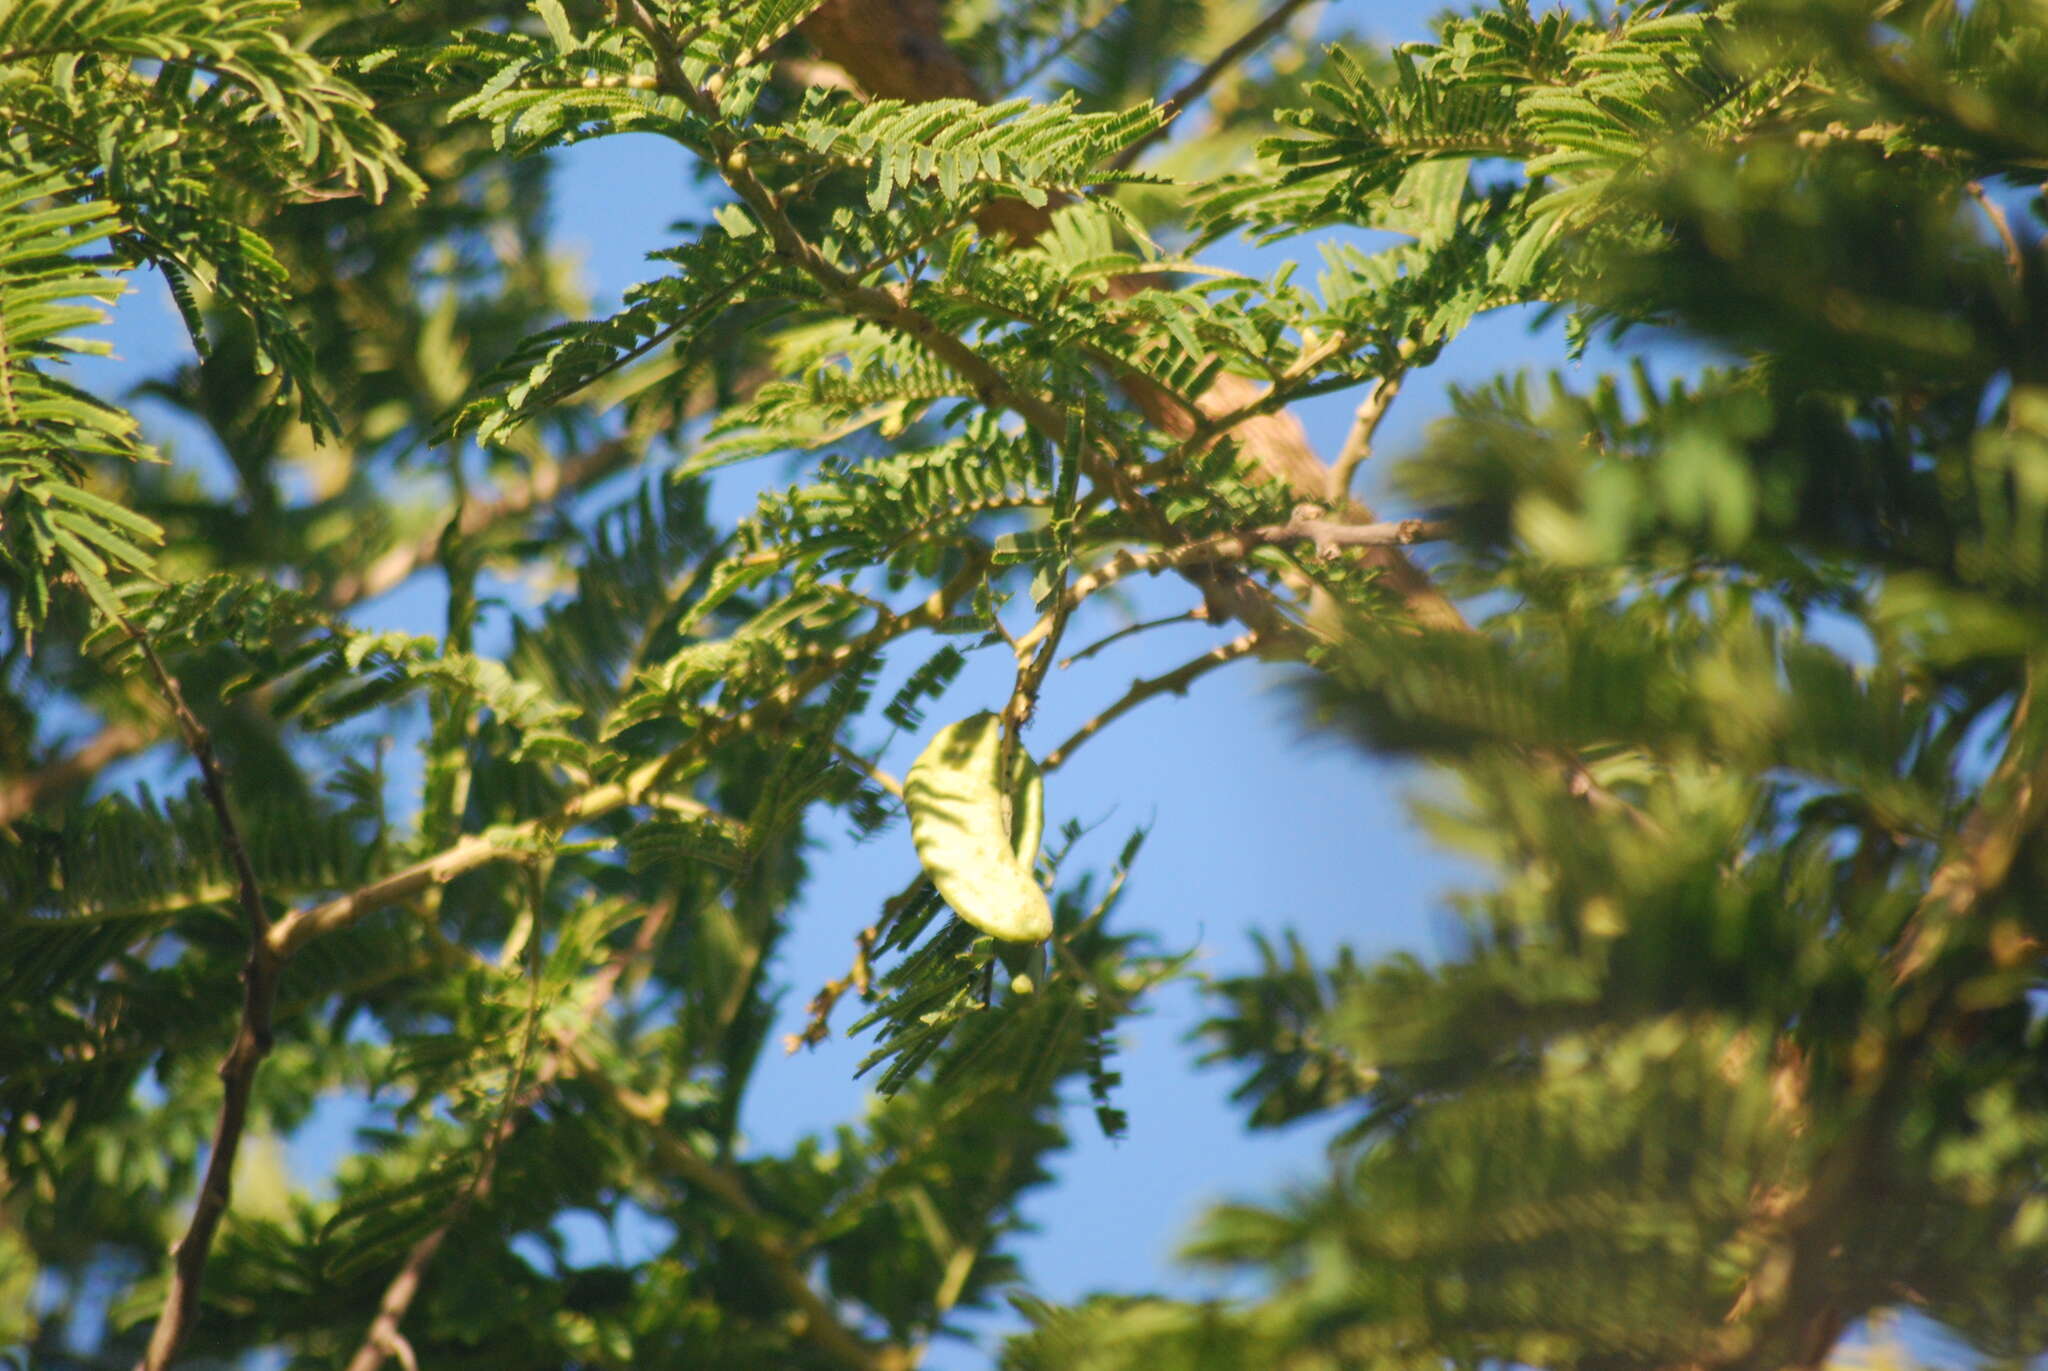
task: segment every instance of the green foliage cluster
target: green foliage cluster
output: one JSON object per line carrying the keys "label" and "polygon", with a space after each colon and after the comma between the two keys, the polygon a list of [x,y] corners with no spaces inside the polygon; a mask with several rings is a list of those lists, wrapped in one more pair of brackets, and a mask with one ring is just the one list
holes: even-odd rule
{"label": "green foliage cluster", "polygon": [[[1819,1367],[1851,1336],[1907,1309],[1999,1365],[2048,1346],[2042,984],[2048,663],[2048,14],[2037,0],[1738,0],[1545,13],[1500,0],[1391,53],[1233,2],[1026,0],[872,12],[831,0],[0,0],[0,789],[0,1340],[40,1366],[221,1361],[282,1347],[295,1365],[704,1365],[897,1371],[1006,1293],[1029,1324],[999,1355],[1010,1368]],[[995,710],[999,776],[1046,774],[1129,710],[1251,654],[1299,663],[1307,706],[1331,731],[1432,768],[1431,828],[1488,868],[1440,958],[1316,961],[1276,936],[1257,972],[1212,987],[1211,1058],[1236,1067],[1252,1124],[1334,1123],[1329,1175],[1279,1201],[1210,1215],[1191,1256],[1241,1277],[1242,1299],[1033,1301],[1011,1245],[1081,1098],[1117,1133],[1116,1031],[1181,961],[1115,918],[1138,838],[1097,878],[1075,824],[1003,872],[1046,888],[1052,937],[1001,944],[954,915],[910,851],[903,796],[873,741]],[[791,1045],[861,1033],[877,1095],[866,1117],[780,1154],[746,1150],[738,1121],[785,988],[774,973],[822,821],[899,843],[908,884],[872,916]],[[1521,304],[1566,315],[1574,345],[1692,343],[1708,369],[1466,388],[1399,478],[1414,518],[1380,521],[1350,490],[1386,410],[1480,314]],[[711,201],[612,313],[592,318],[550,233],[550,151],[622,132],[658,135],[688,154]],[[1136,575],[1168,575],[1191,617],[1238,636],[1128,692],[1064,742],[1029,728],[1057,663]],[[142,390],[207,437],[218,467],[162,457],[124,403],[67,377],[130,275],[160,272],[191,331],[192,360]],[[284,1175],[280,1143],[333,1097],[373,1101],[377,1123],[319,1193]],[[1313,283],[1218,268],[1216,244],[1337,228]],[[570,1260],[561,1217],[634,1211],[666,1236],[646,1261]],[[715,471],[771,455],[801,474],[722,528],[705,499]],[[1361,396],[1352,439],[1325,464],[1287,406],[1344,391]],[[439,633],[371,628],[379,595],[432,594]],[[975,657],[1008,678],[994,700],[957,687]]]}

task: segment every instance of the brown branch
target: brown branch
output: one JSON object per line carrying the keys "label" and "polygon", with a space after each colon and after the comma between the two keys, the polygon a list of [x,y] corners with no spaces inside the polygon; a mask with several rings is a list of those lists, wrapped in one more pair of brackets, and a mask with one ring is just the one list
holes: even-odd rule
{"label": "brown branch", "polygon": [[[495,861],[514,858],[527,852],[527,845],[539,837],[542,823],[531,821],[495,838],[470,833],[441,851],[350,892],[289,913],[271,928],[268,940],[273,953],[280,961],[289,959],[313,939],[354,922],[358,918]],[[622,793],[616,804],[596,810],[587,816],[594,817],[626,802]]]}
{"label": "brown branch", "polygon": [[1208,617],[1205,605],[1198,605],[1189,610],[1152,620],[1132,623],[1109,633],[1071,655],[1060,660],[1057,665],[1063,671],[1082,661],[1089,659],[1118,642],[1132,636],[1158,628],[1177,624],[1206,622]]}
{"label": "brown branch", "polygon": [[[1393,548],[1446,539],[1454,531],[1450,521],[1418,518],[1360,523],[1324,519],[1311,515],[1298,514],[1286,524],[1265,526],[1242,534],[1228,535],[1215,544],[1218,556],[1240,556],[1258,546],[1303,541],[1314,543],[1319,554],[1327,558],[1346,548]],[[1240,544],[1243,551],[1234,551]]]}
{"label": "brown branch", "polygon": [[[729,719],[669,755],[643,764],[623,780],[594,785],[557,808],[552,814],[478,834],[467,834],[440,851],[345,894],[293,911],[275,924],[268,933],[271,950],[280,961],[288,959],[314,939],[347,926],[366,915],[497,861],[532,857],[543,851],[549,839],[579,824],[655,798],[662,774],[678,760],[741,725]],[[686,797],[664,792],[657,795],[661,806],[702,818],[719,818],[714,811]],[[800,678],[814,688],[813,673]]]}
{"label": "brown branch", "polygon": [[[828,0],[799,26],[822,56],[838,64],[875,95],[908,100],[951,98],[985,99],[963,61],[946,45],[938,0]],[[1325,500],[1329,476],[1297,418],[1288,412],[1267,412],[1268,394],[1248,379],[1225,372],[1218,375],[1193,412],[1159,386],[1136,376],[1121,376],[1118,383],[1151,424],[1178,440],[1192,439],[1203,428],[1200,444],[1234,436],[1261,469],[1306,500]],[[1357,553],[1401,599],[1413,620],[1424,627],[1457,630],[1469,628],[1460,612],[1396,546],[1364,546]],[[1005,199],[976,217],[984,229],[1006,232],[1020,245],[1028,245],[1049,229],[1058,200],[1036,208]],[[1148,277],[1138,276],[1112,282],[1112,292],[1123,297],[1151,287]],[[1368,522],[1374,517],[1368,509],[1353,503],[1341,512]],[[1218,415],[1240,416],[1219,428],[1209,426]],[[1226,596],[1217,595],[1214,610],[1233,608]]]}
{"label": "brown branch", "polygon": [[872,760],[861,756],[857,751],[835,740],[830,745],[833,751],[846,763],[866,776],[880,788],[900,801],[904,795],[904,786],[902,781]]}
{"label": "brown branch", "polygon": [[1313,0],[1281,0],[1270,12],[1223,49],[1193,77],[1161,102],[1165,117],[1159,124],[1123,149],[1109,164],[1112,171],[1126,171],[1152,144],[1164,137],[1183,112],[1202,97],[1229,69],[1278,33],[1292,17]]}
{"label": "brown branch", "polygon": [[1354,422],[1336,462],[1331,466],[1325,492],[1326,500],[1338,507],[1350,499],[1350,490],[1358,467],[1369,459],[1377,430],[1393,400],[1400,391],[1404,375],[1396,370],[1374,384],[1355,412]]}
{"label": "brown branch", "polygon": [[[1050,670],[1074,605],[1062,594],[1056,598],[1053,608],[1042,623],[1044,632],[1038,636],[1035,649],[1021,640],[1011,642],[1016,661],[1016,676],[1011,696],[1003,714],[1006,724],[998,761],[997,775],[1008,776],[1015,761],[1020,731],[1034,714],[1039,693]],[[1061,578],[1068,573],[1063,566]]]}
{"label": "brown branch", "polygon": [[1260,645],[1260,634],[1247,632],[1174,669],[1154,677],[1135,680],[1123,696],[1083,724],[1046,756],[1041,765],[1043,771],[1051,772],[1063,765],[1075,751],[1104,728],[1148,700],[1163,694],[1184,694],[1192,682],[1211,671],[1250,654]]}
{"label": "brown branch", "polygon": [[257,1068],[272,1046],[272,1013],[281,965],[268,946],[269,922],[252,862],[229,803],[225,771],[215,754],[210,734],[190,709],[179,686],[144,633],[122,615],[110,615],[136,645],[200,769],[202,791],[216,819],[222,850],[236,879],[238,902],[249,930],[250,948],[243,972],[243,1004],[235,1038],[219,1069],[225,1091],[189,1227],[171,1250],[172,1272],[160,1313],[137,1371],[164,1371],[190,1331],[212,1242],[231,1202],[232,1173],[244,1132]]}
{"label": "brown branch", "polygon": [[[1130,575],[1165,571],[1205,563],[1241,561],[1259,547],[1305,541],[1315,543],[1318,553],[1328,559],[1345,549],[1390,549],[1449,537],[1452,526],[1447,520],[1411,519],[1357,524],[1319,518],[1306,506],[1286,524],[1261,526],[1145,552],[1120,550],[1105,563],[1075,579],[1054,607],[1069,612],[1084,600]],[[1020,653],[1034,646],[1049,634],[1053,616],[1050,612],[1016,641]]]}
{"label": "brown branch", "polygon": [[830,1036],[830,1017],[839,1000],[849,988],[864,997],[868,995],[872,976],[871,953],[883,925],[882,920],[861,930],[855,940],[855,956],[846,974],[825,983],[814,995],[808,1006],[805,1027],[800,1032],[784,1035],[785,1054],[792,1055],[802,1049],[815,1046]]}

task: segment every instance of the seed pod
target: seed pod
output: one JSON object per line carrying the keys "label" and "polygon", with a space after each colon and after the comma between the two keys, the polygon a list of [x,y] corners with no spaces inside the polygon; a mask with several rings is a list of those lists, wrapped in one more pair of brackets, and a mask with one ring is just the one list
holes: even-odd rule
{"label": "seed pod", "polygon": [[999,939],[1035,943],[1051,935],[1053,922],[1049,904],[1032,871],[1043,830],[1043,779],[1035,762],[1019,747],[1008,787],[998,783],[1002,731],[998,715],[984,711],[939,731],[912,765],[905,779],[905,800],[919,859],[942,897],[963,920]]}

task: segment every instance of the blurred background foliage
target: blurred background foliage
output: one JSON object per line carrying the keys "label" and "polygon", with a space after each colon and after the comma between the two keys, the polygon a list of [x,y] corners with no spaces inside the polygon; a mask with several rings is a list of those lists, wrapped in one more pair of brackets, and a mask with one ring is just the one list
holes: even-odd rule
{"label": "blurred background foliage", "polygon": [[[1384,50],[1303,4],[881,0],[0,0],[0,588],[11,609],[0,659],[0,1342],[32,1366],[215,1363],[911,1368],[969,1312],[1009,1300],[1023,1329],[983,1358],[1015,1368],[2020,1366],[2047,1347],[2041,977],[2048,641],[2048,11],[2037,1],[1773,0],[1448,14],[1433,41]],[[1037,1298],[1014,1244],[1075,1123],[1119,1133],[1118,1028],[1186,959],[1116,916],[1142,833],[1101,862],[1072,823],[1039,862],[1058,920],[1044,948],[998,947],[952,916],[913,864],[885,751],[990,706],[1050,772],[1124,714],[1234,661],[1291,662],[1316,735],[1421,765],[1425,823],[1478,870],[1439,957],[1317,956],[1284,931],[1258,941],[1259,970],[1214,983],[1200,1051],[1235,1073],[1250,1126],[1331,1125],[1326,1172],[1204,1218],[1187,1253],[1230,1296]],[[628,132],[687,149],[707,200],[612,313],[581,298],[544,152]],[[1472,384],[1399,469],[1393,519],[1352,492],[1388,408],[1479,316],[1527,304],[1555,312],[1586,356],[1686,348],[1707,365]],[[823,987],[775,971],[825,823],[901,846],[905,879]],[[859,1032],[878,1093],[864,1116],[782,1151],[748,1148],[737,1124],[764,1052]],[[123,397],[65,379],[124,277],[164,278],[192,335],[189,360]],[[1063,741],[1024,727],[1073,661],[1134,633],[1193,621],[1218,633],[1202,654],[1134,685]],[[322,1187],[289,1174],[282,1143],[337,1097],[376,1107]],[[569,1260],[559,1220],[633,1213],[653,1255]],[[792,475],[737,521],[712,511],[710,472],[764,456]],[[1321,270],[1249,277],[1215,261],[1244,238],[1315,243]],[[1358,408],[1342,451],[1316,454],[1291,409],[1336,394]],[[1171,619],[1135,622],[1115,601],[1143,573],[1170,585]],[[431,604],[432,632],[386,631],[361,611],[389,595]],[[774,1011],[790,993],[811,1011],[786,1045]],[[178,418],[145,434],[127,405]]]}

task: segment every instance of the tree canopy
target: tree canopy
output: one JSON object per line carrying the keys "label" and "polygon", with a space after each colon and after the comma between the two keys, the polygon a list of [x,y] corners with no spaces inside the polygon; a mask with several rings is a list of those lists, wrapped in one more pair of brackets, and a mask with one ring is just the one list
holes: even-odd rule
{"label": "tree canopy", "polygon": [[[2041,1011],[2048,903],[2048,10],[2037,0],[1733,0],[1536,11],[1516,0],[1443,16],[1432,40],[1389,49],[1287,0],[0,0],[0,1344],[46,1366],[683,1366],[908,1371],[970,1310],[1010,1300],[1025,1326],[985,1358],[1008,1368],[1816,1368],[1903,1315],[1985,1364],[2020,1366],[2048,1348],[2048,1092]],[[1144,834],[1092,844],[1059,795],[1063,764],[1131,711],[1248,660],[1290,663],[1320,737],[1422,764],[1430,831],[1483,868],[1439,957],[1318,957],[1276,928],[1254,973],[1215,983],[1199,1049],[1237,1072],[1249,1125],[1335,1124],[1327,1172],[1201,1219],[1190,1258],[1233,1277],[1234,1297],[1040,1299],[1014,1256],[1021,1195],[1050,1182],[1076,1123],[1119,1132],[1118,1026],[1187,961],[1179,944],[1118,915]],[[615,312],[585,308],[549,191],[554,149],[631,132],[686,150],[715,212],[679,225]],[[1470,385],[1398,470],[1396,509],[1355,493],[1387,412],[1479,316],[1529,306],[1640,359],[1631,372]],[[776,969],[826,824],[899,851],[904,876],[826,985],[783,985]],[[737,1121],[764,1052],[858,1036],[872,1108],[789,1150],[744,1147]],[[142,272],[164,280],[191,336],[188,360],[127,396],[78,382],[108,306]],[[1061,664],[1190,621],[1215,637],[1057,738],[1031,726]],[[319,1187],[284,1172],[277,1145],[334,1097],[378,1100],[381,1122]],[[666,1235],[648,1260],[564,1261],[556,1220],[632,1204]],[[708,500],[727,467],[769,459],[794,473],[733,521]],[[1297,406],[1333,394],[1357,407],[1341,452],[1315,452]],[[1246,238],[1317,253],[1261,279],[1217,263]],[[379,596],[431,596],[439,632],[380,627]],[[204,438],[195,452],[137,422],[142,399]],[[1119,606],[1143,577],[1176,609],[1137,623]],[[810,1001],[804,1029],[777,1042],[782,993]]]}

